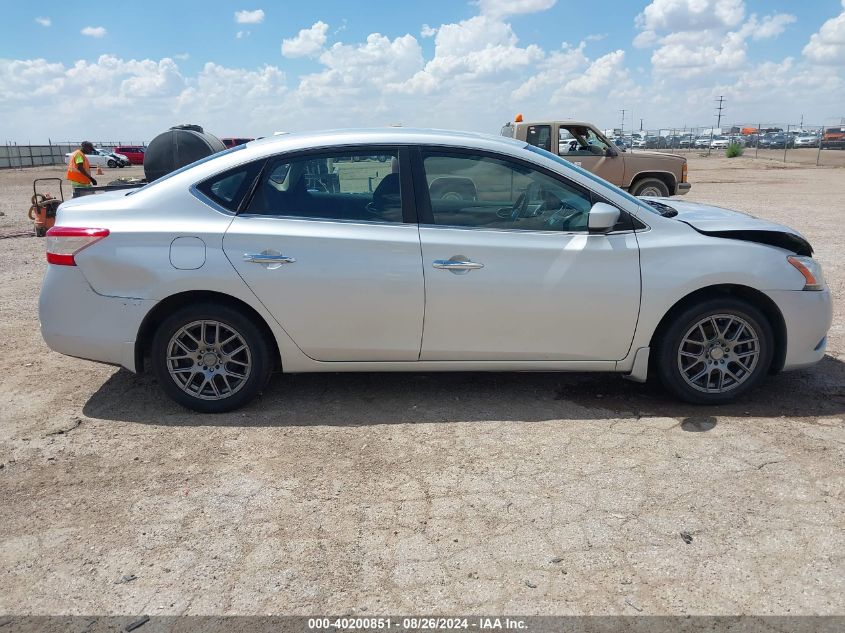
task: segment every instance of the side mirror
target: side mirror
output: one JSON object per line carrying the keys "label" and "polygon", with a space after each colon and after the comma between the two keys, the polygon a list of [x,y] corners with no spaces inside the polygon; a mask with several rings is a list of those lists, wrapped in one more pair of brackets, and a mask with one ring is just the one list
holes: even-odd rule
{"label": "side mirror", "polygon": [[612,229],[618,221],[620,214],[619,209],[609,204],[602,202],[597,202],[591,207],[588,217],[588,230],[592,233],[606,233]]}
{"label": "side mirror", "polygon": [[609,157],[613,157],[618,156],[618,152],[616,148],[610,147],[608,147],[606,151],[606,156]]}

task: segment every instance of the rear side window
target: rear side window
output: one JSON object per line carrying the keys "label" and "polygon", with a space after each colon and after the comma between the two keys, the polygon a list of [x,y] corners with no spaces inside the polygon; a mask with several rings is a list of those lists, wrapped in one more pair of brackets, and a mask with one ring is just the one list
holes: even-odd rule
{"label": "rear side window", "polygon": [[396,148],[374,147],[351,151],[335,151],[294,158],[280,157],[269,162],[261,177],[245,212],[270,216],[331,220],[401,223],[403,218],[398,152]]}
{"label": "rear side window", "polygon": [[527,143],[534,146],[539,147],[547,151],[551,151],[551,127],[547,125],[533,125],[528,127],[526,139]]}
{"label": "rear side window", "polygon": [[214,202],[232,212],[236,212],[242,202],[249,192],[264,161],[258,161],[231,169],[204,181],[198,185],[197,189]]}

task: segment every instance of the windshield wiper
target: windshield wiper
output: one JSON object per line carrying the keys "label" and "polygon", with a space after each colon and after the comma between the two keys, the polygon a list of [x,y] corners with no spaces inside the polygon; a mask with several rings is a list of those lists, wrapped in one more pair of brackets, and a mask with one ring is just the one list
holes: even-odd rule
{"label": "windshield wiper", "polygon": [[674,217],[678,215],[678,211],[670,206],[654,200],[641,200],[651,206],[663,217]]}

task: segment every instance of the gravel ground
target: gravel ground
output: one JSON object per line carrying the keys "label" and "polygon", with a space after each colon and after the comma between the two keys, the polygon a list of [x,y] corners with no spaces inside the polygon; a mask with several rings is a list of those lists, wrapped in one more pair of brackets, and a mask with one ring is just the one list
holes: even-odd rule
{"label": "gravel ground", "polygon": [[[743,402],[719,408],[696,407],[672,401],[656,386],[635,385],[613,376],[561,374],[363,374],[280,376],[260,400],[241,412],[211,417],[185,411],[160,395],[153,378],[58,355],[45,348],[38,331],[37,296],[45,266],[41,239],[0,239],[0,613],[42,615],[415,613],[626,614],[845,614],[845,430],[845,337],[841,307],[837,306],[828,356],[814,368],[773,377]],[[815,246],[835,297],[841,300],[845,278],[845,234],[842,230],[845,171],[736,159],[691,157],[691,198],[737,208],[799,228]],[[0,172],[0,233],[25,229],[31,178],[62,170]]]}

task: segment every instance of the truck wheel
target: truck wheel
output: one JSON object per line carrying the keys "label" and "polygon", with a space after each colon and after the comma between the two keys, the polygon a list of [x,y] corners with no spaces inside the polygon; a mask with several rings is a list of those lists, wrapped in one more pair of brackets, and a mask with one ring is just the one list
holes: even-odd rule
{"label": "truck wheel", "polygon": [[271,346],[262,330],[251,319],[235,308],[211,303],[200,303],[187,306],[170,315],[158,328],[153,339],[151,353],[152,367],[160,385],[167,395],[181,405],[202,413],[218,413],[234,410],[246,404],[258,395],[267,384],[272,369]]}
{"label": "truck wheel", "polygon": [[666,184],[661,180],[657,178],[644,178],[637,181],[630,191],[635,196],[669,197],[670,193]]}
{"label": "truck wheel", "polygon": [[730,297],[710,299],[689,307],[675,318],[657,345],[656,354],[657,369],[664,386],[684,401],[699,404],[723,404],[731,401],[755,387],[768,374],[773,354],[774,338],[771,326],[765,316],[754,306],[744,301]]}

